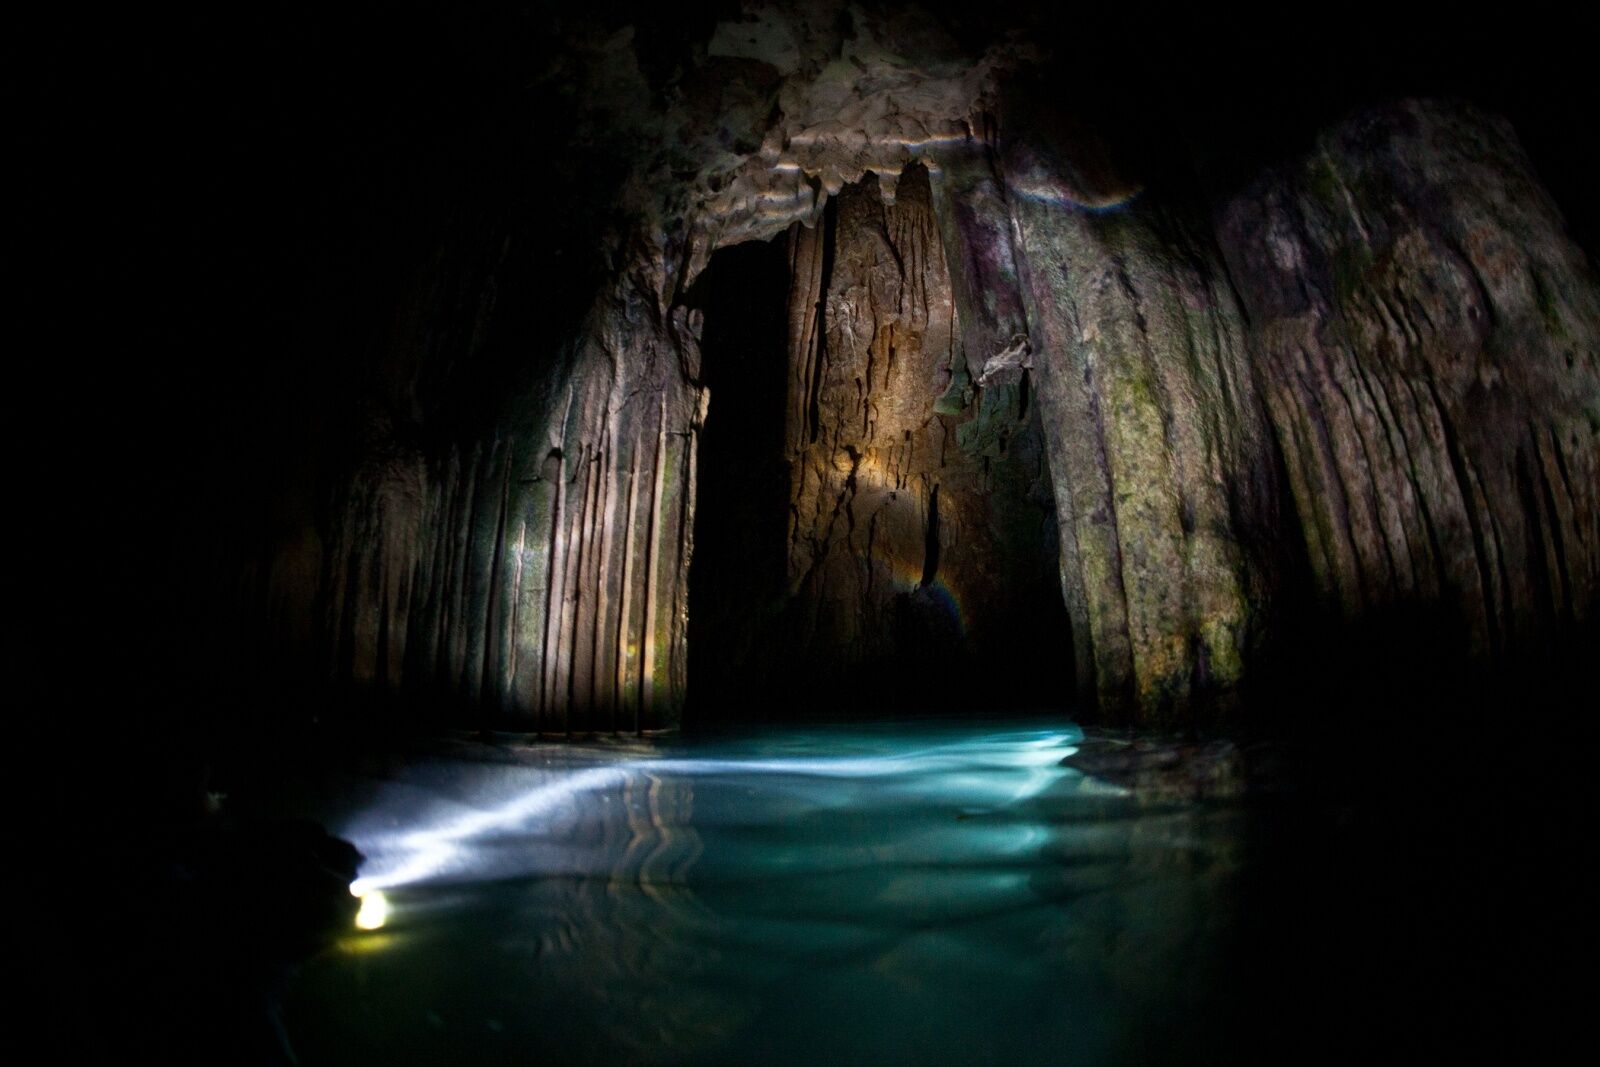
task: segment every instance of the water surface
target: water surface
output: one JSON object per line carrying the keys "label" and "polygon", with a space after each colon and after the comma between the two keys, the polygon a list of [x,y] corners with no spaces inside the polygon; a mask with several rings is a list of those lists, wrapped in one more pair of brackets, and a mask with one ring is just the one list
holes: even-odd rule
{"label": "water surface", "polygon": [[348,784],[320,816],[368,856],[357,891],[383,891],[393,910],[381,929],[352,936],[305,968],[287,1004],[287,1023],[303,1063],[1108,1063],[1198,1053],[1220,1039],[1235,885],[1245,850],[1238,811],[1192,805],[1145,811],[1120,790],[1060,765],[1082,736],[1072,725],[935,722],[797,729],[642,745],[456,746]]}

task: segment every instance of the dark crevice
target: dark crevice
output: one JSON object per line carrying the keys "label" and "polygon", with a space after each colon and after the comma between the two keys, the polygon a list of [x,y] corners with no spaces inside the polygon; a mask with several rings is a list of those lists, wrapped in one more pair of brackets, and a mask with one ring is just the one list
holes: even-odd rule
{"label": "dark crevice", "polygon": [[1491,649],[1500,649],[1500,622],[1488,555],[1487,537],[1474,500],[1473,485],[1456,433],[1448,413],[1436,389],[1430,380],[1424,383],[1432,396],[1446,447],[1447,456],[1461,494],[1464,513],[1467,519],[1474,549],[1474,558],[1479,574],[1484,612]]}
{"label": "dark crevice", "polygon": [[[1513,471],[1515,485],[1525,518],[1526,551],[1524,561],[1528,585],[1542,624],[1557,624],[1563,619],[1565,600],[1563,578],[1566,572],[1560,551],[1558,520],[1547,496],[1540,496],[1545,484],[1537,468],[1536,445],[1530,442],[1529,448],[1520,450]],[[1547,537],[1550,543],[1547,553]]]}
{"label": "dark crevice", "polygon": [[811,379],[808,383],[807,410],[809,441],[814,444],[820,435],[820,392],[827,360],[826,305],[832,276],[836,243],[837,215],[837,202],[831,199],[825,207],[822,223],[822,261],[814,330],[816,339],[816,356]]}
{"label": "dark crevice", "polygon": [[[719,715],[764,668],[754,657],[773,651],[768,615],[784,589],[790,509],[783,417],[787,404],[787,304],[790,284],[789,265],[784,239],[767,242],[748,242],[717,251],[688,295],[687,303],[703,312],[702,378],[710,393],[710,405],[699,439],[693,558],[689,576],[688,683],[686,721],[702,722]],[[811,432],[816,433],[815,381],[820,379],[821,311],[818,315],[819,362],[808,412]]]}
{"label": "dark crevice", "polygon": [[940,524],[938,507],[939,487],[935,485],[930,494],[928,508],[928,518],[926,527],[924,565],[920,583],[923,588],[931,585],[936,579],[939,565],[940,543]]}

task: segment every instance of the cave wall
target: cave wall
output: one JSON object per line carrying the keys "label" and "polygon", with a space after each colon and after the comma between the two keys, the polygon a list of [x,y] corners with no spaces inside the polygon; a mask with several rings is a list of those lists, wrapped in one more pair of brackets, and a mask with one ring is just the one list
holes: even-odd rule
{"label": "cave wall", "polygon": [[[239,607],[263,676],[292,659],[345,691],[405,699],[435,716],[563,733],[674,724],[684,701],[699,428],[719,410],[702,376],[692,284],[718,247],[787,234],[791,267],[785,455],[790,471],[788,589],[751,646],[756,684],[830,695],[893,691],[909,678],[975,705],[991,681],[1120,721],[1174,725],[1224,714],[1313,614],[1359,629],[1390,607],[1413,606],[1481,661],[1505,663],[1595,619],[1599,522],[1596,280],[1506,123],[1468,104],[1416,100],[1360,110],[1237,181],[1204,186],[1187,162],[1206,153],[1173,137],[1155,169],[1058,91],[1060,71],[1015,35],[960,38],[925,20],[882,12],[819,20],[779,7],[719,27],[673,65],[633,30],[577,31],[564,76],[584,89],[570,144],[619,144],[609,185],[566,163],[600,225],[577,228],[606,265],[598,294],[551,312],[521,262],[539,229],[462,225],[422,260],[376,353],[353,449],[310,459],[320,499],[275,526],[242,585]],[[485,374],[472,354],[492,343],[515,373]],[[446,413],[430,398],[466,383],[470,396]],[[502,324],[517,314],[534,319],[507,345]]]}
{"label": "cave wall", "polygon": [[927,170],[916,165],[891,185],[870,178],[841,190],[817,226],[792,225],[788,406],[785,419],[790,495],[787,603],[775,635],[782,646],[782,669],[813,703],[868,701],[874,707],[1041,700],[1061,682],[1055,671],[1047,687],[1012,689],[985,680],[999,662],[1051,653],[1069,639],[1050,587],[1054,569],[1053,521],[1038,419],[1021,372],[974,389]]}
{"label": "cave wall", "polygon": [[1351,621],[1402,605],[1427,604],[1481,656],[1525,656],[1596,610],[1600,478],[1600,297],[1590,265],[1570,239],[1508,123],[1470,107],[1413,101],[1364,113],[1326,132],[1306,157],[1267,173],[1220,208],[1220,241],[1250,319],[1253,351],[1318,597]]}
{"label": "cave wall", "polygon": [[1007,137],[1001,165],[1006,176],[1060,521],[1063,596],[1070,609],[1083,689],[1106,714],[1169,722],[1211,702],[1232,700],[1269,621],[1274,557],[1267,547],[1278,509],[1264,422],[1249,359],[1246,327],[1203,213],[1169,192],[1145,195],[1117,169],[1091,131],[1063,129],[1035,104],[1036,91],[1023,87],[1011,92],[1018,132]]}
{"label": "cave wall", "polygon": [[[687,566],[692,547],[696,441],[705,395],[692,384],[698,370],[698,315],[659,303],[663,281],[642,270],[622,273],[601,294],[577,334],[504,409],[488,431],[405,445],[381,417],[348,484],[339,488],[325,541],[284,544],[265,580],[271,627],[291,653],[313,650],[330,678],[361,697],[398,698],[465,712],[467,718],[553,732],[653,729],[676,720],[686,685]],[[429,278],[416,308],[419,333],[409,344],[421,369],[466,356],[495,313],[494,274]],[[460,321],[465,298],[469,329],[441,337],[435,327]],[[660,259],[635,252],[636,264]]]}

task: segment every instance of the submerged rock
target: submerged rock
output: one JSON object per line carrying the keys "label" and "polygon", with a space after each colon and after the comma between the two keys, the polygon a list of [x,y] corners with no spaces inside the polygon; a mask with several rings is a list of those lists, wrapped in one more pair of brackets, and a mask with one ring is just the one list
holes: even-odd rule
{"label": "submerged rock", "polygon": [[1269,787],[1269,781],[1251,773],[1256,769],[1238,744],[1224,740],[1202,741],[1165,740],[1155,738],[1125,739],[1089,734],[1077,746],[1077,751],[1061,760],[1063,765],[1131,792],[1142,807],[1201,801],[1232,801]]}

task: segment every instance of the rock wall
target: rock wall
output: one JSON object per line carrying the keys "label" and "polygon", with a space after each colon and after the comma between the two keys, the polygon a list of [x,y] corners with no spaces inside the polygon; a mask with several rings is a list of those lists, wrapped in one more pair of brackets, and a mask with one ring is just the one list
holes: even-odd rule
{"label": "rock wall", "polygon": [[[308,581],[305,546],[281,553],[266,581],[277,628],[307,631],[332,677],[362,693],[404,697],[440,708],[468,709],[477,720],[553,732],[653,729],[675,721],[686,686],[687,567],[692,548],[696,440],[704,394],[692,384],[698,372],[698,317],[660,304],[663,279],[643,270],[621,274],[596,303],[577,337],[485,434],[405,449],[379,425],[358,469],[342,490],[314,581]],[[440,286],[418,312],[441,323],[456,322],[455,291]],[[493,302],[493,273],[470,279],[468,297]],[[472,330],[430,342],[469,350],[478,338]],[[637,249],[633,262],[646,265],[663,257]],[[420,362],[435,366],[445,358],[434,351]],[[494,309],[480,306],[479,330]]]}
{"label": "rock wall", "polygon": [[[1356,632],[1392,609],[1414,609],[1464,657],[1505,664],[1596,621],[1600,565],[1600,290],[1508,125],[1467,105],[1416,101],[1367,109],[1326,130],[1311,150],[1205,194],[1176,139],[1155,182],[1056,89],[1068,82],[997,20],[969,40],[935,21],[877,9],[775,4],[711,31],[710,43],[573,29],[571,146],[605,146],[565,164],[591,206],[615,189],[617,204],[590,229],[608,278],[581,326],[519,336],[515,376],[483,377],[469,358],[537,285],[496,265],[517,252],[493,227],[456,233],[402,301],[401,325],[386,339],[355,454],[316,458],[323,511],[286,522],[245,582],[244,613],[266,654],[256,670],[298,654],[322,678],[503,724],[564,733],[671,725],[684,701],[699,429],[709,410],[691,287],[718,247],[788,233],[791,266],[784,455],[789,471],[788,583],[771,623],[750,639],[758,684],[828,695],[950,696],[976,706],[1002,691],[1123,721],[1177,725],[1223,713],[1314,617]],[[406,414],[455,380],[479,382],[451,417]]]}
{"label": "rock wall", "polygon": [[1600,295],[1584,254],[1566,237],[1561,219],[1507,123],[1466,106],[1413,101],[1367,112],[1327,132],[1304,159],[1266,175],[1221,208],[1218,227],[1230,269],[1251,320],[1252,348],[1318,595],[1348,621],[1400,604],[1432,604],[1481,657],[1528,654],[1557,632],[1592,617],[1600,591]]}
{"label": "rock wall", "polygon": [[1004,160],[1060,521],[1063,595],[1072,613],[1080,674],[1104,713],[1158,723],[1188,716],[1197,705],[1233,696],[1268,620],[1272,562],[1264,547],[1277,509],[1262,414],[1249,364],[1246,330],[1214,244],[1191,210],[1123,188],[1095,188],[1082,177],[1082,146],[1013,135]]}
{"label": "rock wall", "polygon": [[781,637],[785,664],[817,699],[883,699],[889,690],[933,701],[968,698],[987,685],[993,700],[1019,699],[981,680],[1004,655],[1032,660],[1034,647],[1067,637],[1042,631],[1059,624],[1041,593],[1053,573],[1053,525],[1036,410],[1020,373],[973,388],[927,173],[920,165],[902,175],[889,203],[872,180],[842,189],[822,225],[793,227],[787,442],[790,463],[789,604]]}

